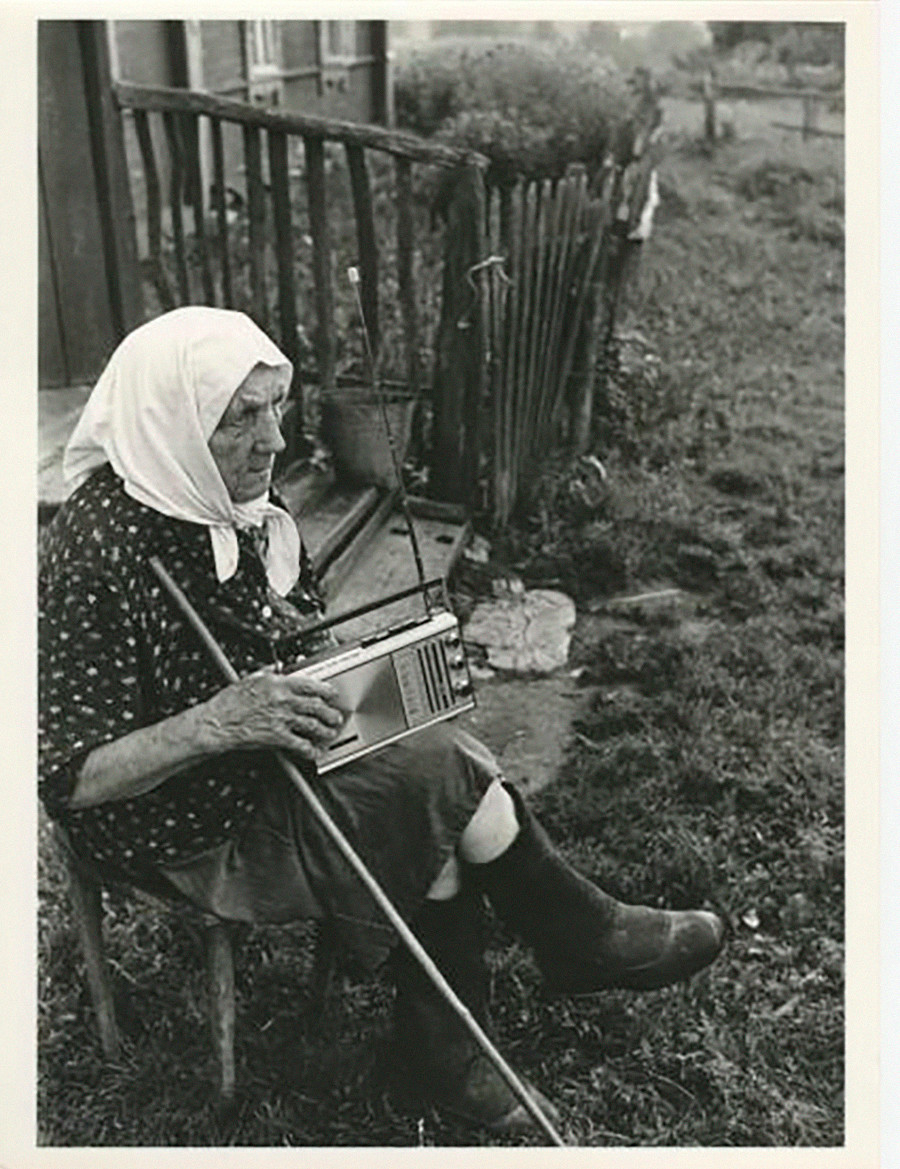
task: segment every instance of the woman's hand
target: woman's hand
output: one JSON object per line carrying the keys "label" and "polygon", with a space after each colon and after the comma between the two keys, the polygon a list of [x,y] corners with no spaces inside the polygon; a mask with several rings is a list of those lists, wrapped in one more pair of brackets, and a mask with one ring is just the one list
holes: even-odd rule
{"label": "woman's hand", "polygon": [[305,677],[301,674],[282,675],[265,669],[226,687],[204,705],[205,720],[210,738],[209,746],[213,752],[244,748],[273,748],[291,751],[310,759],[316,759],[317,748],[333,739],[345,722],[346,716],[336,705],[337,693],[330,684]]}

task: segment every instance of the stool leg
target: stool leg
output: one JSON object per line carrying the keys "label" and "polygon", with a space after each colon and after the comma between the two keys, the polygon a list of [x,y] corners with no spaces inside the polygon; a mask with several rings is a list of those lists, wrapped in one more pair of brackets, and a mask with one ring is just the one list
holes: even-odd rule
{"label": "stool leg", "polygon": [[234,969],[231,940],[228,928],[220,921],[205,925],[205,943],[207,962],[210,1021],[213,1044],[220,1068],[220,1093],[225,1098],[233,1097],[235,1088],[234,1040],[235,1026]]}
{"label": "stool leg", "polygon": [[69,892],[73,905],[84,958],[89,989],[98,1024],[103,1054],[109,1060],[117,1060],[120,1054],[120,1039],[116,1022],[113,998],[105,958],[102,933],[102,907],[100,886],[82,875],[74,863],[68,863],[69,874]]}

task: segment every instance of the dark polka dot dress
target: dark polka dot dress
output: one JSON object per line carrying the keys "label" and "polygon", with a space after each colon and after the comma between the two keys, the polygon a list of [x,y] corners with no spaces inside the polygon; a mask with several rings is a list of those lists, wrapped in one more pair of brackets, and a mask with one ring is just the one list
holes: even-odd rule
{"label": "dark polka dot dress", "polygon": [[238,835],[256,811],[263,785],[273,782],[277,766],[264,751],[233,752],[199,763],[144,795],[74,810],[67,805],[79,771],[91,750],[211,697],[225,683],[196,634],[174,606],[150,568],[147,558],[156,554],[205,620],[240,675],[272,663],[288,663],[321,648],[327,634],[311,641],[302,631],[324,608],[304,550],[299,581],[286,599],[270,591],[253,532],[238,532],[239,566],[231,580],[218,583],[207,527],[168,518],[132,499],[108,465],[95,472],[60,510],[48,530],[39,579],[39,793],[49,814],[65,826],[76,849],[138,877],[159,865],[177,863]]}

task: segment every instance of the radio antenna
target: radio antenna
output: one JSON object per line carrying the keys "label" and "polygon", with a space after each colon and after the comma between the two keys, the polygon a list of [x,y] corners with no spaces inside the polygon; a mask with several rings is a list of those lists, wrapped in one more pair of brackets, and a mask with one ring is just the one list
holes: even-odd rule
{"label": "radio antenna", "polygon": [[432,615],[432,611],[419,544],[409,505],[408,498],[403,478],[401,462],[397,452],[390,424],[385,395],[382,389],[377,372],[360,293],[360,272],[354,265],[347,269],[348,279],[353,289],[356,305],[361,322],[365,349],[371,384],[380,408],[392,463],[399,490],[399,497],[401,508],[410,538],[420,590],[428,618]]}

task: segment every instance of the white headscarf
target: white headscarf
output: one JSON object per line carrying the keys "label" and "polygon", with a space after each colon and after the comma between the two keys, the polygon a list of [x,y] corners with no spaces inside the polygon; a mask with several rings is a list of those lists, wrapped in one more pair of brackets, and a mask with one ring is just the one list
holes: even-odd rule
{"label": "white headscarf", "polygon": [[210,307],[190,306],[171,311],[137,328],[120,343],[95,386],[66,449],[63,462],[64,477],[70,494],[98,467],[109,462],[132,497],[166,515],[209,527],[218,580],[227,580],[236,572],[239,554],[235,528],[255,525],[264,528],[268,582],[277,593],[284,596],[299,578],[300,537],[292,516],[268,501],[268,493],[246,504],[233,503],[207,444],[238,386],[260,362],[282,372],[287,386],[293,373],[290,361],[244,313]]}

